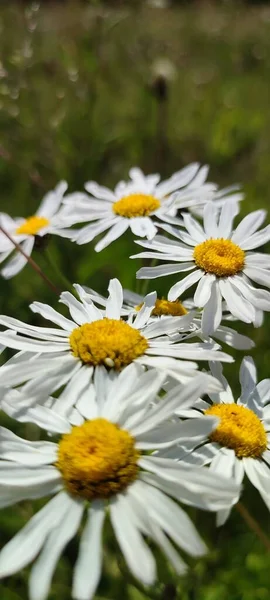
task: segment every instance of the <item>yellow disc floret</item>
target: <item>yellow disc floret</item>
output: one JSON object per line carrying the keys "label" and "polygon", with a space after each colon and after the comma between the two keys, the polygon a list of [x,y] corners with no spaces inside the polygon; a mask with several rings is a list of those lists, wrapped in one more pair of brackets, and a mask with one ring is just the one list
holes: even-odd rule
{"label": "yellow disc floret", "polygon": [[129,364],[135,359],[142,355],[148,347],[148,343],[145,337],[137,330],[122,320],[117,320],[105,318],[91,323],[87,323],[73,330],[69,339],[71,348],[74,356],[80,358],[83,363],[95,366],[103,364],[114,369],[118,370]]}
{"label": "yellow disc floret", "polygon": [[122,198],[113,204],[113,209],[114,213],[123,217],[127,218],[142,217],[147,216],[154,212],[161,206],[160,201],[151,195],[145,194],[135,193]]}
{"label": "yellow disc floret", "polygon": [[21,234],[36,235],[41,229],[45,227],[49,224],[49,220],[47,218],[39,216],[31,216],[22,223],[16,230],[16,234]]}
{"label": "yellow disc floret", "polygon": [[232,404],[215,404],[205,411],[205,415],[216,416],[220,418],[220,423],[210,436],[210,440],[228,448],[233,449],[238,458],[248,457],[255,458],[259,458],[266,449],[267,445],[267,436],[263,425],[259,418],[253,411],[246,407],[234,403]]}
{"label": "yellow disc floret", "polygon": [[105,499],[122,491],[136,479],[139,468],[137,463],[140,453],[136,450],[134,438],[129,433],[103,418],[98,418],[73,427],[70,433],[63,435],[59,443],[56,466],[61,472],[65,486],[69,493],[89,500],[101,498]]}
{"label": "yellow disc floret", "polygon": [[[179,300],[173,301],[169,301],[165,299],[157,299],[154,307],[151,314],[153,316],[183,316],[188,312],[183,305]],[[135,308],[138,312],[144,304],[142,303]]]}
{"label": "yellow disc floret", "polygon": [[221,239],[210,239],[196,246],[194,250],[193,257],[196,265],[207,273],[215,274],[218,277],[225,277],[234,275],[239,272],[244,268],[245,256],[245,252],[237,245],[228,239],[219,238]]}
{"label": "yellow disc floret", "polygon": [[155,305],[155,306],[151,314],[155,316],[160,316],[164,315],[169,316],[182,316],[186,314],[187,314],[187,310],[185,308],[179,300],[173,301],[169,301],[165,299],[157,299]]}

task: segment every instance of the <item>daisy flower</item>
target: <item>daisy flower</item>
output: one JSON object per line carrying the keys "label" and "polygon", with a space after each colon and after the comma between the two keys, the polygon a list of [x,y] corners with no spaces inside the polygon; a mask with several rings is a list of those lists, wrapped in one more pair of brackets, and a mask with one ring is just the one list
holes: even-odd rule
{"label": "daisy flower", "polygon": [[161,236],[156,236],[154,240],[146,242],[137,240],[138,244],[143,246],[149,250],[140,254],[136,257],[161,259],[167,263],[156,267],[146,267],[139,270],[137,274],[138,279],[152,278],[191,271],[188,275],[173,285],[168,293],[168,300],[174,301],[193,285],[198,283],[194,297],[195,306],[203,307],[202,320],[202,332],[208,336],[216,330],[222,320],[222,297],[226,302],[227,308],[234,317],[247,323],[256,323],[258,311],[270,311],[270,292],[252,286],[251,280],[261,285],[270,287],[270,256],[252,251],[270,240],[270,225],[258,231],[266,215],[264,209],[249,213],[233,231],[233,220],[238,210],[236,203],[228,203],[223,205],[220,215],[211,202],[204,207],[204,227],[188,214],[183,215],[186,231],[163,224],[163,228],[174,236],[174,240]]}
{"label": "daisy flower", "polygon": [[62,386],[66,386],[57,401],[67,410],[89,385],[96,367],[104,364],[108,370],[114,370],[118,373],[130,363],[135,362],[149,368],[155,367],[166,372],[176,379],[183,380],[193,376],[197,365],[193,360],[220,360],[232,363],[232,357],[217,350],[216,344],[174,342],[168,336],[182,327],[187,316],[177,318],[173,317],[153,323],[149,318],[156,300],[155,292],[145,297],[143,305],[136,315],[130,315],[128,320],[120,318],[123,301],[122,285],[115,279],[109,283],[109,297],[104,311],[99,310],[81,286],[74,284],[80,301],[69,292],[63,292],[59,300],[68,307],[71,319],[66,318],[48,305],[36,302],[30,306],[32,311],[51,321],[59,327],[40,327],[29,325],[11,317],[0,316],[0,324],[5,325],[10,331],[0,332],[0,344],[21,351],[0,368],[0,386],[13,386],[27,382],[26,387],[28,397],[40,402]]}
{"label": "daisy flower", "polygon": [[[270,511],[270,379],[261,380],[257,385],[257,377],[255,364],[251,357],[245,357],[242,362],[240,372],[241,396],[235,400],[228,382],[222,372],[222,364],[215,363],[210,365],[212,374],[220,381],[223,387],[223,391],[209,395],[209,400],[198,400],[192,409],[185,410],[185,416],[198,419],[199,415],[220,417],[220,423],[214,431],[198,444],[191,441],[183,447],[176,448],[165,456],[178,457],[191,464],[208,465],[212,471],[232,479],[241,484],[245,475],[246,475],[259,493]],[[218,524],[222,526],[230,513],[230,508],[218,513]]]}
{"label": "daisy flower", "polygon": [[[194,337],[200,337],[203,341],[210,342],[212,341],[210,337],[202,334],[202,315],[200,311],[196,310],[193,300],[188,299],[182,302],[180,300],[170,301],[165,298],[157,298],[155,305],[150,317],[152,319],[165,318],[168,316],[177,316],[190,314],[190,321],[185,321],[185,326],[176,334],[172,334],[175,340],[177,335],[181,339],[190,339]],[[219,325],[215,331],[213,337],[222,342],[236,349],[241,350],[250,349],[255,346],[254,342],[247,336],[238,333],[232,328],[225,325]],[[142,296],[128,290],[123,290],[125,303],[124,307],[125,311],[137,311],[142,304],[143,300]],[[225,320],[235,320],[232,316],[227,314],[227,309],[225,303],[223,303],[222,314]]]}
{"label": "daisy flower", "polygon": [[80,425],[72,426],[69,420],[42,406],[36,407],[34,422],[40,424],[40,418],[47,431],[60,434],[58,441],[31,442],[20,438],[5,428],[0,429],[1,439],[0,466],[1,506],[11,506],[20,500],[54,496],[0,552],[0,577],[9,576],[23,568],[37,557],[31,572],[29,584],[29,600],[45,600],[49,592],[53,574],[61,553],[80,528],[84,513],[87,517],[82,533],[77,560],[74,569],[71,596],[77,600],[90,600],[94,596],[101,576],[102,564],[102,533],[106,516],[110,520],[114,534],[129,569],[134,577],[146,586],[153,585],[157,576],[154,557],[144,537],[151,538],[162,550],[178,574],[185,572],[186,566],[175,546],[192,556],[201,556],[206,552],[206,548],[189,517],[179,505],[179,501],[208,510],[223,509],[238,500],[239,486],[233,482],[204,469],[153,456],[152,451],[194,437],[198,439],[210,433],[217,422],[216,417],[206,419],[197,427],[196,419],[179,425],[168,421],[179,403],[190,405],[191,399],[195,400],[205,383],[200,375],[185,386],[179,385],[174,394],[168,394],[166,401],[153,406],[152,401],[162,385],[162,375],[154,370],[142,373],[139,365],[131,365],[113,380],[104,367],[96,377],[94,398],[90,404],[86,395],[77,406],[81,416]]}
{"label": "daisy flower", "polygon": [[[177,335],[179,339],[190,339],[194,337],[198,337],[203,341],[212,343],[211,337],[203,335],[202,330],[202,316],[201,311],[197,310],[192,299],[188,299],[181,302],[180,300],[170,301],[163,297],[156,299],[149,321],[173,316],[177,317],[186,315],[186,319],[182,319],[182,325],[178,328],[177,333],[167,334],[175,340]],[[247,336],[240,334],[231,327],[224,325],[220,325],[216,330],[213,337],[222,342],[238,350],[246,350],[254,347],[255,343]],[[121,316],[130,316],[130,314],[136,315],[138,311],[142,306],[145,298],[139,294],[123,288],[123,303],[121,312]],[[84,290],[88,293],[93,302],[99,306],[101,310],[104,310],[107,300],[106,298],[87,286],[82,286]],[[222,313],[223,319],[232,322],[237,321],[227,310],[226,303],[222,302]],[[257,326],[261,325],[263,312],[258,310],[257,321]]]}
{"label": "daisy flower", "polygon": [[[3,228],[22,249],[28,256],[32,253],[37,237],[42,237],[48,234],[58,235],[61,237],[71,237],[75,232],[65,229],[65,225],[59,216],[59,211],[67,185],[65,182],[60,182],[54,190],[45,195],[36,214],[27,218],[13,218],[4,213],[0,213],[0,224]],[[27,263],[27,259],[16,250],[15,255],[11,257],[7,264],[1,271],[2,276],[7,279],[11,278],[20,272]],[[0,263],[4,262],[14,251],[14,246],[10,240],[0,231]]]}
{"label": "daisy flower", "polygon": [[204,168],[200,168],[196,162],[176,173],[167,180],[160,182],[160,176],[156,174],[145,176],[139,168],[132,168],[129,173],[131,181],[118,183],[114,191],[90,181],[84,186],[90,195],[82,194],[75,194],[63,202],[65,206],[61,214],[68,225],[72,225],[81,222],[92,222],[80,230],[73,238],[79,244],[84,244],[90,242],[98,235],[108,230],[107,234],[94,246],[97,253],[119,238],[129,227],[134,235],[150,239],[154,237],[157,232],[157,227],[161,221],[177,224],[182,224],[181,220],[175,217],[177,209],[174,205],[175,191],[182,190],[182,197],[178,199],[178,207],[185,208],[209,200],[214,189],[212,184],[203,184],[207,173]]}

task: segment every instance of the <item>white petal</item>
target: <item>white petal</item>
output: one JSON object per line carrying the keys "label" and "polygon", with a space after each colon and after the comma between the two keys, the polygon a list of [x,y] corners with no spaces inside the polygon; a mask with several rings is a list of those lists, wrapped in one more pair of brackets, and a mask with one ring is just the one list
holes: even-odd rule
{"label": "white petal", "polygon": [[56,187],[53,191],[48,192],[43,199],[36,214],[38,216],[44,216],[49,219],[57,212],[59,208],[63,198],[63,196],[66,191],[68,187],[67,183],[65,181],[61,181]]}
{"label": "white petal", "polygon": [[253,321],[255,314],[254,308],[247,299],[243,297],[239,290],[232,285],[229,280],[223,279],[225,280],[220,279],[219,283],[220,291],[226,302],[230,311],[235,317],[244,322],[249,323]]}
{"label": "white petal", "polygon": [[207,274],[203,277],[202,277],[198,284],[196,291],[194,295],[194,302],[195,306],[199,307],[203,307],[208,301],[211,295],[212,284],[216,279],[215,275]]}
{"label": "white petal", "polygon": [[253,266],[246,266],[243,270],[244,274],[251,279],[257,283],[266,287],[270,287],[270,271],[266,269],[260,268]]}
{"label": "white petal", "polygon": [[79,527],[84,507],[83,502],[78,502],[72,498],[66,495],[64,509],[59,524],[51,532],[46,540],[42,551],[32,568],[29,583],[29,596],[30,600],[46,600],[49,593],[52,577],[57,563],[64,548],[75,535]]}
{"label": "white petal", "polygon": [[218,232],[218,237],[229,238],[231,234],[234,217],[238,214],[239,210],[238,209],[238,202],[225,202],[222,207],[219,221]]}
{"label": "white petal", "polygon": [[183,213],[183,217],[184,223],[193,241],[193,245],[197,245],[195,244],[203,242],[206,240],[206,236],[204,231],[200,224],[193,217],[187,213]]}
{"label": "white petal", "polygon": [[69,332],[73,330],[75,326],[76,326],[74,322],[66,318],[57,311],[48,305],[35,301],[30,305],[30,309],[35,313],[39,314],[46,319],[51,321],[56,324],[64,330]]}
{"label": "white petal", "polygon": [[10,575],[24,568],[28,563],[32,561],[41,549],[46,538],[55,525],[59,522],[64,509],[67,496],[65,492],[61,492],[47,504],[29,521],[25,527],[5,545],[0,554],[0,576],[2,577]]}
{"label": "white petal", "polygon": [[117,278],[110,280],[108,289],[109,293],[109,297],[106,304],[106,317],[113,319],[120,319],[122,305],[123,303],[123,293],[122,286]]}
{"label": "white petal", "polygon": [[[91,194],[97,198],[103,199],[112,202],[114,202],[116,198],[115,199],[115,194],[108,188],[104,186],[100,186],[100,185],[93,181],[88,181],[90,182],[85,183],[85,189]],[[91,203],[91,199],[89,199],[89,204]]]}
{"label": "white petal", "polygon": [[268,466],[261,461],[257,459],[247,458],[243,458],[245,471],[248,477],[254,486],[258,490],[267,506],[270,511],[270,470]]}
{"label": "white petal", "polygon": [[154,558],[149,548],[145,542],[137,526],[137,519],[135,518],[130,504],[125,496],[120,495],[110,504],[110,516],[115,535],[128,566],[134,577],[138,579],[145,585],[151,585],[155,582],[156,572]]}
{"label": "white petal", "polygon": [[161,491],[145,484],[141,484],[141,495],[145,500],[145,504],[148,508],[150,518],[152,517],[165,532],[171,537],[174,542],[192,556],[201,556],[206,553],[206,547],[196,530],[191,520],[183,510],[172,500]]}
{"label": "white petal", "polygon": [[262,224],[265,219],[266,215],[266,211],[262,210],[258,210],[251,213],[242,219],[242,220],[236,228],[231,238],[234,243],[238,244],[242,242],[253,234]]}
{"label": "white petal", "polygon": [[102,532],[105,515],[105,510],[103,502],[97,502],[92,505],[88,512],[87,522],[84,529],[80,543],[79,554],[74,570],[72,590],[72,597],[78,600],[90,600],[94,595],[100,579],[102,564]]}
{"label": "white petal", "polygon": [[245,241],[241,243],[241,248],[244,250],[251,250],[260,246],[268,242],[270,238],[270,224],[263,229],[255,233],[249,237],[245,239]]}
{"label": "white petal", "polygon": [[168,263],[169,264],[163,264],[156,267],[143,267],[137,271],[136,275],[137,279],[151,279],[164,276],[191,270],[195,268],[195,265],[192,263],[186,262],[188,263],[176,264],[176,265]]}
{"label": "white petal", "polygon": [[201,279],[204,275],[203,271],[199,270],[196,270],[190,274],[180,281],[171,287],[168,294],[168,298],[171,302],[175,300],[182,295],[184,291],[185,291],[195,283]]}
{"label": "white petal", "polygon": [[141,217],[143,218],[135,217],[137,218],[132,218],[128,221],[130,221],[129,225],[133,234],[140,237],[147,237],[147,239],[152,239],[155,235],[157,232],[157,228],[154,224],[151,218],[145,217]]}
{"label": "white petal", "polygon": [[121,219],[114,225],[113,225],[109,231],[95,247],[95,251],[98,252],[102,251],[104,249],[114,241],[120,237],[127,230],[129,226],[128,221],[127,219]]}
{"label": "white petal", "polygon": [[240,401],[241,399],[242,404],[254,390],[257,382],[257,376],[256,367],[253,358],[246,356],[242,361],[240,369],[239,377],[241,385],[241,396]]}
{"label": "white petal", "polygon": [[202,317],[202,333],[204,336],[208,336],[212,334],[217,329],[220,324],[222,317],[222,299],[219,287],[218,281],[214,281],[212,285],[210,298],[206,304],[203,310]]}
{"label": "white petal", "polygon": [[246,300],[251,304],[257,309],[263,310],[270,311],[270,291],[255,288],[246,282],[243,277],[236,276],[229,278],[231,284],[241,292]]}
{"label": "white petal", "polygon": [[211,202],[210,202],[205,205],[204,210],[204,226],[205,232],[207,237],[212,238],[218,238],[219,236],[218,231],[217,218],[217,214],[218,214],[216,206]]}
{"label": "white petal", "polygon": [[228,327],[220,326],[215,332],[214,337],[219,340],[238,350],[248,350],[254,347],[255,343],[248,337],[243,335]]}
{"label": "white petal", "polygon": [[[1,271],[2,276],[6,279],[10,279],[11,278],[20,272],[27,263],[27,258],[22,254],[17,251],[15,255]],[[24,252],[30,257],[34,244],[34,236],[31,236],[27,239],[21,243],[21,247]]]}

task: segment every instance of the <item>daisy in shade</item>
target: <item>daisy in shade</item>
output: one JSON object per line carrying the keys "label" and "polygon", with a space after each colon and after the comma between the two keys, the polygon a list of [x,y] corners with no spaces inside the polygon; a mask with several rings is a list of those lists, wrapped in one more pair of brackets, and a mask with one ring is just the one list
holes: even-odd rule
{"label": "daisy in shade", "polygon": [[[47,234],[52,234],[70,238],[75,234],[72,230],[65,229],[65,225],[59,216],[59,211],[67,185],[65,182],[60,182],[56,188],[44,197],[36,214],[27,218],[13,218],[4,213],[0,213],[0,224],[3,228],[22,249],[28,256],[32,253],[37,237],[43,237]],[[1,271],[1,275],[7,279],[11,278],[20,272],[27,263],[27,259],[17,251],[13,255]],[[10,240],[0,230],[0,263],[4,262],[14,251],[14,246]]]}
{"label": "daisy in shade", "polygon": [[66,386],[58,401],[65,407],[71,406],[91,382],[95,369],[102,365],[118,373],[133,361],[147,368],[157,367],[179,380],[185,380],[194,375],[197,365],[194,360],[220,360],[232,363],[232,357],[217,350],[216,344],[175,342],[167,336],[184,327],[184,319],[189,320],[189,315],[154,322],[149,320],[156,298],[155,292],[146,296],[142,306],[136,315],[132,315],[127,319],[120,318],[123,300],[122,286],[116,278],[109,283],[109,295],[104,312],[99,309],[79,284],[74,286],[81,300],[77,300],[70,292],[63,292],[59,300],[68,307],[71,319],[66,318],[48,305],[35,302],[30,307],[32,311],[51,321],[59,327],[40,327],[29,325],[7,316],[0,316],[0,324],[8,326],[9,331],[0,332],[0,343],[21,352],[0,368],[0,386],[15,386],[27,382],[25,390],[30,398],[40,402],[62,386]]}
{"label": "daisy in shade", "polygon": [[8,506],[27,498],[39,498],[50,495],[54,496],[0,552],[0,577],[9,576],[23,568],[37,557],[31,572],[29,584],[29,600],[45,600],[49,592],[53,574],[61,553],[80,528],[83,515],[87,514],[74,570],[71,596],[77,600],[90,600],[94,596],[101,577],[102,563],[102,535],[105,519],[109,518],[121,552],[132,575],[146,586],[153,585],[156,578],[156,567],[154,557],[145,539],[145,535],[159,546],[178,574],[183,574],[187,568],[175,545],[191,556],[201,556],[206,552],[206,548],[189,517],[179,505],[179,501],[207,510],[220,510],[238,501],[239,485],[200,467],[191,468],[183,463],[155,457],[151,452],[169,446],[179,440],[183,443],[193,437],[199,440],[210,433],[217,423],[216,417],[180,423],[169,421],[179,403],[188,406],[207,387],[200,374],[185,386],[179,385],[164,401],[156,405],[152,403],[162,384],[162,375],[154,370],[142,373],[139,365],[131,365],[113,380],[104,367],[95,378],[95,393],[90,404],[86,395],[77,406],[82,421],[74,427],[68,419],[43,406],[36,407],[35,417],[30,413],[29,420],[43,425],[49,433],[59,434],[58,441],[31,442],[20,438],[5,428],[0,429],[1,440],[0,465],[1,507]]}
{"label": "daisy in shade", "polygon": [[[129,227],[134,235],[150,239],[154,237],[157,232],[157,227],[161,221],[181,225],[182,221],[175,216],[178,208],[182,209],[205,202],[212,198],[215,188],[212,184],[203,184],[207,173],[204,167],[200,168],[196,162],[174,174],[167,180],[160,182],[160,176],[156,174],[145,176],[139,168],[132,168],[129,173],[131,179],[127,182],[121,181],[113,191],[92,181],[86,183],[85,187],[90,196],[86,194],[75,194],[65,201],[61,215],[67,224],[71,225],[81,222],[91,222],[73,236],[78,245],[90,242],[98,235],[106,231],[108,233],[94,246],[97,253],[119,238]],[[180,190],[178,200],[178,207],[174,206],[176,190]]]}
{"label": "daisy in shade", "polygon": [[[210,365],[212,374],[220,381],[223,387],[222,392],[210,394],[208,400],[198,400],[191,409],[177,413],[183,416],[198,419],[200,414],[205,418],[209,416],[215,416],[220,418],[220,423],[214,431],[198,444],[194,444],[192,440],[186,444],[166,453],[166,457],[180,458],[190,464],[208,465],[213,472],[223,475],[241,484],[246,475],[258,491],[270,511],[270,379],[263,380],[257,384],[257,377],[255,364],[251,357],[245,357],[242,362],[240,372],[241,395],[239,399],[235,401],[230,386],[223,374],[221,364],[215,363]],[[217,521],[219,525],[223,524],[230,513],[230,509],[219,512]]]}
{"label": "daisy in shade", "polygon": [[136,242],[149,250],[137,255],[137,257],[150,258],[166,261],[166,264],[155,267],[145,267],[139,270],[136,276],[140,279],[150,279],[166,275],[190,273],[172,286],[168,295],[169,301],[174,301],[193,285],[198,283],[194,296],[194,305],[202,309],[202,330],[204,335],[210,335],[216,330],[222,320],[222,297],[226,302],[227,308],[234,317],[247,323],[256,323],[259,311],[270,311],[270,292],[252,286],[251,280],[261,285],[270,287],[270,256],[252,251],[270,240],[270,225],[258,231],[266,216],[265,211],[259,210],[251,213],[243,219],[233,231],[233,220],[238,211],[237,203],[227,203],[223,205],[220,216],[212,203],[207,203],[204,209],[204,227],[189,214],[183,215],[186,231],[174,228],[164,223],[161,227],[173,235],[174,240],[161,236],[156,236],[154,240]]}

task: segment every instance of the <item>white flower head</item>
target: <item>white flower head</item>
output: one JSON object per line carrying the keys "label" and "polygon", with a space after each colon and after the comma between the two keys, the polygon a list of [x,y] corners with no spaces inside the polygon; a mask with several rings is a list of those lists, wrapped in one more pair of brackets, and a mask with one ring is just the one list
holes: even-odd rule
{"label": "white flower head", "polygon": [[251,252],[256,248],[270,240],[270,225],[258,231],[266,215],[265,211],[259,210],[251,213],[243,219],[233,231],[233,220],[238,210],[236,203],[228,203],[223,205],[220,216],[213,202],[205,204],[204,213],[204,228],[189,214],[183,215],[186,231],[163,224],[163,228],[174,236],[174,240],[161,236],[156,236],[153,240],[146,242],[137,240],[138,244],[150,250],[136,255],[139,257],[161,259],[167,263],[156,267],[144,267],[137,272],[137,278],[152,278],[191,271],[188,275],[173,285],[168,293],[168,299],[174,301],[193,285],[198,283],[194,297],[195,306],[203,308],[202,319],[202,330],[205,335],[210,335],[216,330],[222,320],[222,298],[224,298],[228,309],[234,317],[244,322],[257,324],[258,311],[270,311],[270,292],[253,287],[250,280],[264,286],[270,287],[270,255]]}
{"label": "white flower head", "polygon": [[[0,213],[0,224],[3,228],[22,249],[28,256],[31,255],[35,242],[36,236],[44,237],[47,234],[59,235],[61,237],[71,237],[73,231],[65,229],[66,225],[59,216],[59,211],[67,185],[65,182],[60,182],[53,191],[51,191],[45,195],[36,213],[28,218],[16,218],[14,219],[5,213]],[[15,250],[15,256],[11,258],[1,271],[1,275],[7,279],[11,278],[21,271],[27,263],[27,259],[19,252]],[[4,262],[14,252],[14,246],[10,240],[0,230],[0,263]]]}
{"label": "white flower head", "polygon": [[54,391],[66,385],[57,402],[65,414],[80,395],[90,385],[95,369],[104,364],[108,370],[112,369],[118,373],[133,361],[147,368],[156,367],[182,382],[193,376],[197,367],[196,360],[220,360],[228,362],[234,361],[229,355],[219,351],[215,344],[175,342],[167,336],[184,327],[185,318],[189,322],[189,315],[177,318],[173,317],[155,322],[149,320],[157,296],[154,292],[146,296],[142,306],[136,315],[130,315],[129,320],[121,318],[123,295],[122,286],[116,278],[109,283],[109,297],[106,302],[105,310],[100,310],[93,302],[89,294],[79,285],[74,286],[81,300],[77,300],[70,292],[63,292],[59,300],[68,307],[71,319],[65,317],[49,306],[35,301],[30,307],[33,311],[57,325],[58,328],[32,326],[7,316],[0,316],[0,324],[7,326],[9,331],[0,332],[0,343],[19,352],[0,368],[0,386],[16,386],[26,382],[24,394],[33,400],[42,402]]}
{"label": "white flower head", "polygon": [[[209,416],[215,416],[220,418],[220,422],[217,428],[198,444],[191,441],[183,447],[178,447],[165,455],[176,458],[178,457],[190,464],[209,465],[211,471],[225,476],[241,484],[245,474],[260,494],[265,503],[270,511],[270,379],[261,380],[258,384],[255,364],[251,357],[245,357],[242,362],[240,370],[241,396],[235,400],[228,382],[223,374],[221,364],[215,363],[210,365],[212,374],[219,379],[223,387],[223,391],[209,395],[209,399],[199,400],[194,404],[193,408],[184,412],[185,417],[192,417],[197,421],[200,415],[203,419]],[[217,521],[219,525],[223,524],[230,513],[230,509],[219,512]]]}
{"label": "white flower head", "polygon": [[200,467],[191,468],[183,463],[156,457],[152,452],[169,446],[177,441],[197,440],[211,432],[217,423],[216,417],[200,420],[199,427],[194,419],[189,424],[171,421],[176,405],[189,405],[206,386],[201,373],[186,385],[180,385],[157,404],[152,403],[162,384],[162,375],[154,370],[146,372],[138,365],[132,364],[115,379],[103,367],[95,376],[94,394],[91,402],[85,397],[76,408],[81,422],[73,427],[70,420],[43,406],[35,407],[35,416],[29,408],[29,420],[43,425],[47,431],[60,435],[58,441],[31,442],[20,438],[5,428],[0,428],[1,445],[0,462],[1,507],[8,506],[24,499],[55,495],[0,552],[0,577],[8,576],[23,568],[38,556],[30,574],[29,589],[29,600],[45,600],[49,591],[54,570],[62,551],[78,531],[85,511],[86,518],[73,575],[72,597],[78,600],[91,600],[95,594],[101,576],[102,564],[102,533],[105,517],[109,518],[120,549],[131,573],[145,585],[152,585],[156,577],[156,567],[153,555],[144,538],[149,537],[160,547],[179,575],[183,574],[187,567],[174,546],[193,556],[202,556],[207,550],[190,519],[179,505],[178,501],[207,510],[221,510],[238,501],[239,485]]}
{"label": "white flower head", "polygon": [[73,240],[80,244],[84,244],[90,242],[98,235],[108,230],[107,234],[94,246],[97,253],[119,238],[129,227],[134,235],[150,239],[154,237],[161,222],[166,222],[179,225],[183,222],[176,217],[177,208],[175,204],[175,190],[181,190],[181,208],[188,208],[201,202],[206,202],[212,192],[212,184],[204,186],[204,181],[208,171],[204,167],[200,168],[197,163],[193,163],[171,176],[168,180],[160,182],[160,176],[156,174],[145,176],[139,168],[132,168],[129,173],[131,181],[118,183],[114,191],[90,181],[84,186],[91,196],[79,193],[72,195],[65,201],[62,215],[68,225],[72,225],[81,222],[91,222],[76,233]]}
{"label": "white flower head", "polygon": [[[201,311],[197,310],[192,299],[185,300],[181,303],[181,299],[170,301],[165,298],[157,298],[152,312],[149,319],[155,320],[161,318],[165,318],[174,316],[189,315],[190,319],[183,320],[183,327],[176,333],[171,334],[174,340],[179,339],[185,340],[199,337],[202,341],[213,342],[209,336],[205,336],[202,331],[202,316]],[[254,347],[254,342],[247,336],[240,334],[227,324],[218,326],[213,335],[214,338],[238,350],[247,350]],[[129,290],[123,290],[124,301],[123,308],[123,314],[129,315],[131,311],[135,315],[137,311],[142,305],[144,297]],[[225,303],[223,303],[222,310],[223,319],[232,322],[236,320],[227,310]],[[96,302],[104,304],[104,298],[97,296]],[[95,297],[95,291],[88,288],[84,288],[93,294],[93,300]]]}

